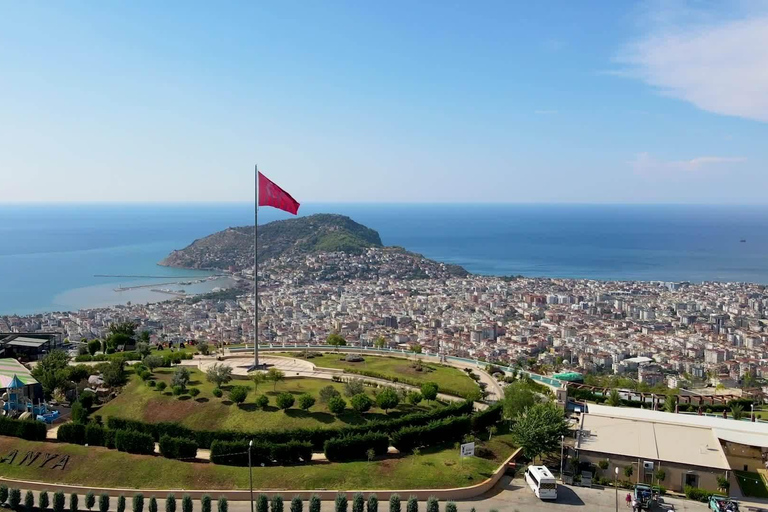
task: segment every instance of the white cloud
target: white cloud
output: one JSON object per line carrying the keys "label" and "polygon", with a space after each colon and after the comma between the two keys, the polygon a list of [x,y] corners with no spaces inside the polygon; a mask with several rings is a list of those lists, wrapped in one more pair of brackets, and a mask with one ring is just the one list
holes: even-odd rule
{"label": "white cloud", "polygon": [[636,154],[634,159],[629,162],[635,172],[642,174],[657,172],[673,172],[677,171],[692,172],[704,170],[706,168],[723,166],[725,164],[732,164],[746,162],[746,157],[740,157],[701,156],[687,160],[667,161],[662,161],[655,158],[646,152]]}
{"label": "white cloud", "polygon": [[559,111],[558,110],[550,109],[544,109],[542,110],[536,110],[533,112],[537,115],[555,115],[559,113]]}
{"label": "white cloud", "polygon": [[646,35],[623,49],[616,59],[627,67],[613,73],[638,78],[657,88],[663,94],[689,102],[702,109],[710,112],[768,122],[768,15],[763,13],[744,16],[736,20],[712,21],[711,17],[702,22],[701,16],[688,16],[696,20],[693,25],[678,20],[652,23],[655,28],[649,29]]}

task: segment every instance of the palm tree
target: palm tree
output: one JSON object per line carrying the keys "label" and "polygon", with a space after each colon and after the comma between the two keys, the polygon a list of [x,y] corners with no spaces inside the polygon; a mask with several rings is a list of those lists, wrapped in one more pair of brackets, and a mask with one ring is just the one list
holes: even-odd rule
{"label": "palm tree", "polygon": [[743,406],[740,404],[732,404],[730,408],[731,414],[734,420],[740,420],[743,416]]}

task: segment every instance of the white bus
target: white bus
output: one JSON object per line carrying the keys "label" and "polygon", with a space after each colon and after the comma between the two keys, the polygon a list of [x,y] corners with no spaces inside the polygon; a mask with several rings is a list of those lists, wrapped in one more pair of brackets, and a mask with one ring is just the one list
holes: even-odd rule
{"label": "white bus", "polygon": [[551,499],[553,500],[557,498],[557,484],[554,477],[546,466],[529,466],[525,474],[525,480],[534,492],[537,497],[541,499]]}

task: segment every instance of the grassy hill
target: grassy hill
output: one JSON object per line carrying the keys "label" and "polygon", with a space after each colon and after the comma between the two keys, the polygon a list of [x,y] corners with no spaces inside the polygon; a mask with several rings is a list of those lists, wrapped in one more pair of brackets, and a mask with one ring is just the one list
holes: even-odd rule
{"label": "grassy hill", "polygon": [[[335,252],[358,253],[369,247],[382,247],[380,236],[376,231],[360,224],[345,216],[332,214],[317,214],[309,216],[273,222],[259,226],[257,233],[258,238],[259,260],[263,261],[285,255],[301,255],[319,252]],[[225,270],[232,266],[237,269],[248,268],[253,263],[253,225],[226,229],[195,241],[186,248],[172,252],[160,265],[176,267]]]}

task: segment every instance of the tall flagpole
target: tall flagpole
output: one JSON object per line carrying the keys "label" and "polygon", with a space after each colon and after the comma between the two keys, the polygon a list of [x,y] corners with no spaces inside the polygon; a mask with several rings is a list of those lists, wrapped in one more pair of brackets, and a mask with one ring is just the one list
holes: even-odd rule
{"label": "tall flagpole", "polygon": [[254,369],[258,369],[259,365],[258,349],[259,333],[259,329],[258,325],[259,319],[259,313],[258,309],[259,305],[258,288],[258,260],[257,237],[258,213],[258,174],[257,165],[255,165],[255,198],[254,221],[254,266],[253,270],[254,280],[254,305],[255,309],[254,314]]}

